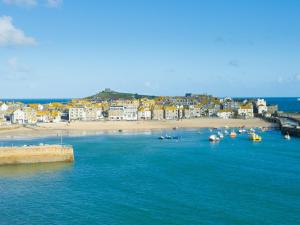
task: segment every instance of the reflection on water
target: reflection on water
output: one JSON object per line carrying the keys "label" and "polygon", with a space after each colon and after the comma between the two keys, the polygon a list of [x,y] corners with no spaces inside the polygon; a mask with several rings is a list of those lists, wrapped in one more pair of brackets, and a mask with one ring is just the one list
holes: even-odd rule
{"label": "reflection on water", "polygon": [[6,165],[0,166],[0,178],[16,178],[16,177],[20,178],[24,178],[34,176],[41,173],[55,173],[64,171],[68,170],[72,170],[73,166],[73,163],[60,162],[57,162],[53,163],[46,163],[28,164],[8,165]]}

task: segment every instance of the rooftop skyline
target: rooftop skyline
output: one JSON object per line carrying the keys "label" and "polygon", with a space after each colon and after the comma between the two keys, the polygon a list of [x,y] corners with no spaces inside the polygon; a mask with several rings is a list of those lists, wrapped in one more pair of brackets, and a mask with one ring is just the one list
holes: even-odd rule
{"label": "rooftop skyline", "polygon": [[187,92],[196,93],[207,93],[217,96],[299,96],[300,80],[300,66],[298,60],[300,56],[300,16],[298,12],[300,3],[296,1],[239,1],[228,0],[210,1],[173,1],[169,0],[137,1],[106,1],[34,0],[0,0],[0,98],[72,98],[89,96],[107,87],[120,91],[154,95],[183,95]]}

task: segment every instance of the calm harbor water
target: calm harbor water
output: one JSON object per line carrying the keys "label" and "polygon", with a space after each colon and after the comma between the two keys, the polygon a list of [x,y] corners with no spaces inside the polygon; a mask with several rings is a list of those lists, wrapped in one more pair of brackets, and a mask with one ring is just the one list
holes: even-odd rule
{"label": "calm harbor water", "polygon": [[[260,143],[254,143],[248,140],[247,135],[240,135],[234,140],[227,137],[219,143],[213,144],[208,142],[209,130],[187,130],[169,131],[170,135],[180,135],[182,140],[157,140],[161,132],[132,134],[105,134],[98,136],[74,137],[64,137],[64,143],[73,145],[75,152],[75,164],[60,163],[12,166],[0,166],[0,224],[128,224],[132,225],[175,224],[266,224],[275,225],[300,224],[300,139],[284,140],[278,131],[270,131],[261,134],[264,140]],[[46,143],[60,143],[56,138],[34,140],[4,141],[1,145],[16,145]]]}

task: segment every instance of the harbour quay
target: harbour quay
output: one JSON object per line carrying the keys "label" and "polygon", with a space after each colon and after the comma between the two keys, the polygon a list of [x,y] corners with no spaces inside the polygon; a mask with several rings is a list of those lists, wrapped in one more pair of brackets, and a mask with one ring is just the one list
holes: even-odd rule
{"label": "harbour quay", "polygon": [[58,162],[74,162],[74,156],[73,147],[69,145],[40,145],[42,146],[36,145],[38,146],[20,146],[0,147],[0,165],[15,164],[43,163]]}

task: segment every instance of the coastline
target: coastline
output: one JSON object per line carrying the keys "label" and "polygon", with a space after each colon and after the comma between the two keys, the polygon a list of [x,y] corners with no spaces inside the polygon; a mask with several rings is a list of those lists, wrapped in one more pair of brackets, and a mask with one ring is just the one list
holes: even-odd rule
{"label": "coastline", "polygon": [[261,127],[273,127],[276,125],[257,118],[244,120],[242,119],[230,119],[208,118],[198,118],[196,119],[189,119],[177,121],[172,120],[152,121],[78,121],[70,123],[42,123],[35,127],[19,127],[3,129],[0,129],[0,139],[3,140],[29,138],[50,137],[62,135],[65,136],[79,136],[92,135],[104,133],[117,132],[121,130],[125,132],[139,132],[157,130],[166,130],[176,128],[199,128],[222,127],[228,126],[234,128],[244,126],[248,128]]}

